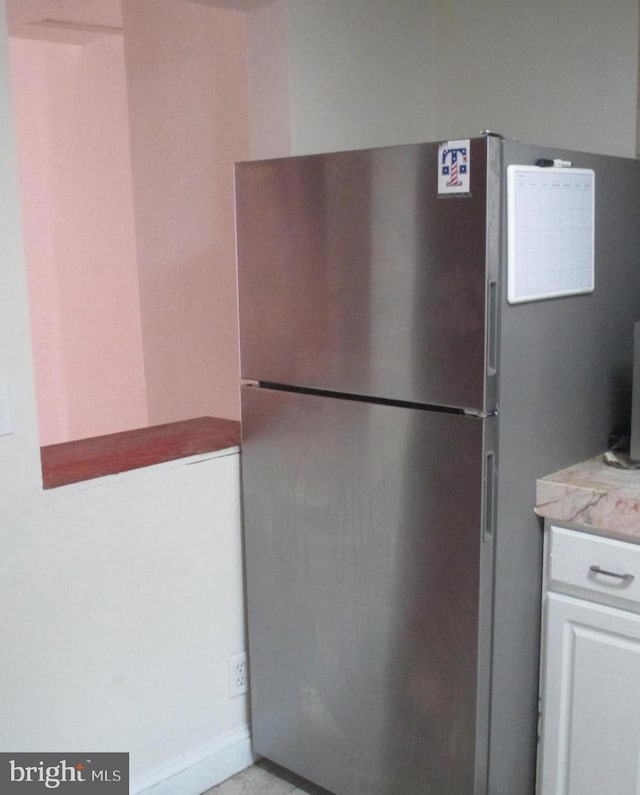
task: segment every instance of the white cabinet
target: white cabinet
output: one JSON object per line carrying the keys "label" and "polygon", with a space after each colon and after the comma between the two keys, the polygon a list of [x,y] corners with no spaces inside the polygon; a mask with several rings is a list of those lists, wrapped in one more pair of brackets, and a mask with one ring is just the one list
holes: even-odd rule
{"label": "white cabinet", "polygon": [[640,546],[562,528],[552,527],[547,532],[541,682],[542,709],[538,791],[540,795],[635,795],[640,794],[640,619],[636,588],[640,583]]}

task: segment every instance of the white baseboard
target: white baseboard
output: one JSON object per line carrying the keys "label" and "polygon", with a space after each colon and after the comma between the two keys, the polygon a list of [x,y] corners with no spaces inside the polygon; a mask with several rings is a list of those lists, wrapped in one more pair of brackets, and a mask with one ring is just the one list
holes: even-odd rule
{"label": "white baseboard", "polygon": [[251,750],[251,735],[248,725],[217,738],[213,741],[202,745],[162,766],[155,769],[131,782],[129,795],[198,795],[239,772],[254,763],[256,759]]}

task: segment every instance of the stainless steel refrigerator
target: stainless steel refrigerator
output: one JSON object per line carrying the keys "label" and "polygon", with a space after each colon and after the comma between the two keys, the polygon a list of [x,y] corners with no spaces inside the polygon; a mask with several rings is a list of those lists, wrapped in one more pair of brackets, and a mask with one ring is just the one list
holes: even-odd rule
{"label": "stainless steel refrigerator", "polygon": [[[604,450],[610,434],[629,419],[633,324],[640,319],[640,166],[636,161],[525,145],[489,135],[469,140],[456,161],[442,142],[242,163],[235,167],[242,387],[242,475],[251,686],[251,718],[254,751],[339,795],[523,795],[534,792],[538,710],[537,691],[542,533],[533,511],[536,478]],[[562,160],[595,173],[594,286],[592,292],[521,303],[507,301],[507,165],[540,162]],[[451,193],[441,180],[463,187]]]}

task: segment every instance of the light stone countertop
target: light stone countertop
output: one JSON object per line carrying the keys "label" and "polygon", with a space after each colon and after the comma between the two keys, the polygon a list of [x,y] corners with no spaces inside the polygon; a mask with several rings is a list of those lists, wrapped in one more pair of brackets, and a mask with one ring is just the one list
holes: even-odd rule
{"label": "light stone countertop", "polygon": [[602,531],[629,536],[640,541],[640,470],[624,470],[605,464],[603,454],[546,476],[537,480],[535,513],[540,516],[554,520],[582,524]]}

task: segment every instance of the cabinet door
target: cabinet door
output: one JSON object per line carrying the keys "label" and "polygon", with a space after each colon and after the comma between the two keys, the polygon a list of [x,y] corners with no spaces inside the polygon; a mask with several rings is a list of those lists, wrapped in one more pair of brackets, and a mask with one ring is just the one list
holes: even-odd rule
{"label": "cabinet door", "polygon": [[613,608],[553,593],[548,595],[542,688],[543,716],[540,795],[637,795],[640,791],[640,616]]}

